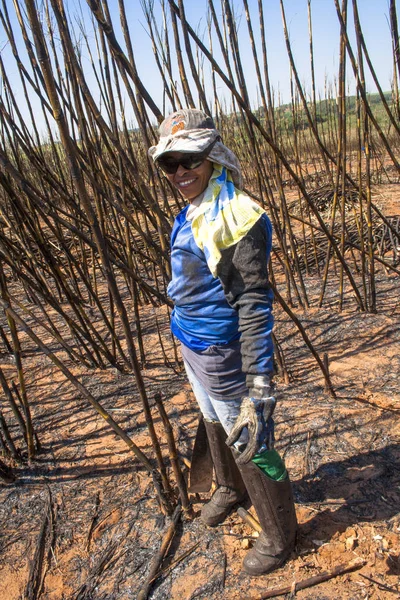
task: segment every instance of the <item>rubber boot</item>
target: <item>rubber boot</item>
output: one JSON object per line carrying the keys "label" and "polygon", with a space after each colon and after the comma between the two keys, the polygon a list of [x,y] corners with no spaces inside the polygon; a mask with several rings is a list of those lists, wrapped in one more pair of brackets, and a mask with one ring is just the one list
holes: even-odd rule
{"label": "rubber boot", "polygon": [[227,435],[222,425],[218,422],[213,422],[205,421],[206,430],[216,478],[217,488],[209,502],[204,505],[201,511],[201,520],[209,526],[215,526],[224,521],[235,505],[236,505],[247,497],[246,489],[232,453],[232,452],[225,443]]}
{"label": "rubber boot", "polygon": [[276,481],[267,476],[257,465],[251,462],[239,466],[242,477],[262,528],[260,535],[252,549],[247,554],[243,562],[243,569],[252,576],[265,574],[280,567],[289,556],[294,548],[297,528],[297,522],[289,476],[284,481]]}

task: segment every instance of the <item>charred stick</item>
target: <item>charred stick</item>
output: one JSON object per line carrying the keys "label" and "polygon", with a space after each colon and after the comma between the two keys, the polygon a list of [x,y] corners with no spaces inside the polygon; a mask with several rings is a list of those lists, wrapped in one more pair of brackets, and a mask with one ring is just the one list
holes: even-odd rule
{"label": "charred stick", "polygon": [[170,515],[170,502],[166,497],[161,485],[161,477],[159,472],[153,468],[149,460],[139,448],[116,422],[112,418],[109,414],[87,389],[71,372],[49,349],[36,335],[32,330],[7,303],[0,298],[0,306],[2,306],[6,314],[9,315],[38,346],[51,361],[62,371],[65,376],[83,396],[107,422],[113,430],[127,445],[151,475],[156,489],[161,509]]}
{"label": "charred stick", "polygon": [[52,500],[50,491],[48,491],[48,500],[46,505],[45,514],[38,537],[37,544],[32,562],[31,561],[29,576],[26,587],[24,597],[28,600],[35,600],[39,598],[43,589],[44,577],[44,562],[49,552],[53,541],[53,533],[52,531],[54,522]]}
{"label": "charred stick", "polygon": [[160,393],[156,393],[154,398],[162,420],[167,439],[171,463],[174,474],[176,480],[183,509],[189,517],[193,517],[193,509],[188,497],[186,482],[183,476],[181,468],[179,464],[178,455],[174,438],[172,427],[164,406],[162,400]]}
{"label": "charred stick", "polygon": [[358,558],[348,563],[339,565],[328,571],[323,572],[313,577],[297,582],[295,582],[291,585],[278,589],[270,590],[254,598],[254,600],[263,600],[276,597],[277,596],[281,596],[314,586],[334,578],[361,568],[367,563],[363,559]]}
{"label": "charred stick", "polygon": [[255,531],[259,533],[262,531],[262,528],[258,521],[245,509],[242,507],[237,508],[237,513],[245,523],[246,523]]}
{"label": "charred stick", "polygon": [[137,597],[137,600],[145,600],[147,599],[153,582],[166,553],[175,534],[176,530],[176,526],[181,516],[182,507],[178,504],[172,516],[171,522],[167,529],[158,552],[154,556],[151,562],[149,572],[145,582]]}

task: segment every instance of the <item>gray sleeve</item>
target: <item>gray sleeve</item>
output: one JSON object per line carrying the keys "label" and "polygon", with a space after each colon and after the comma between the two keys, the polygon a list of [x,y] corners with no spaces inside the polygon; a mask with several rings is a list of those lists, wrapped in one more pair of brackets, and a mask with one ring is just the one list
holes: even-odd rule
{"label": "gray sleeve", "polygon": [[273,293],[269,284],[268,275],[268,266],[271,243],[271,231],[267,226],[264,219],[260,218],[247,234],[235,245],[222,251],[222,256],[218,265],[217,274],[222,284],[228,303],[238,312],[242,359],[242,367],[249,381],[253,375],[273,375],[273,347],[272,336],[273,318],[272,311]]}

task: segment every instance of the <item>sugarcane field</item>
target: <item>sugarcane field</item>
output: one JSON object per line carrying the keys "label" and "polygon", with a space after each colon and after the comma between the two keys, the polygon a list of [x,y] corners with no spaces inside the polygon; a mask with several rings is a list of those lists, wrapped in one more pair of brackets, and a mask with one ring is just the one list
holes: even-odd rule
{"label": "sugarcane field", "polygon": [[393,0],[198,0],[0,0],[0,600],[252,600],[272,598],[307,600],[387,600],[400,597],[400,84],[399,1]]}

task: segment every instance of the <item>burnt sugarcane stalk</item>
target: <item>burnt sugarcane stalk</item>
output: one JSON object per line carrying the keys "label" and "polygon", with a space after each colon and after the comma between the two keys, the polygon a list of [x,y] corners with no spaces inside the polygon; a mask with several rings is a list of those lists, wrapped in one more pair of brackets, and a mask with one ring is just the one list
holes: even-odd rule
{"label": "burnt sugarcane stalk", "polygon": [[[321,215],[302,182],[281,150],[272,139],[270,135],[262,125],[260,121],[252,112],[249,106],[243,100],[234,83],[229,80],[223,72],[214,58],[204,45],[191,27],[187,23],[187,28],[190,35],[195,41],[204,54],[213,66],[240,106],[247,117],[255,126],[271,148],[280,162],[291,176],[309,205],[324,232],[331,243],[334,251],[344,269],[353,289],[357,303],[359,304],[361,310],[364,310],[363,302],[358,288],[344,257],[343,257],[335,240],[329,231],[324,222]],[[179,14],[178,8],[173,0],[168,0],[171,7],[175,13]],[[333,156],[329,155],[329,157],[334,162]]]}
{"label": "burnt sugarcane stalk", "polygon": [[155,470],[146,456],[94,397],[79,381],[70,371],[51,351],[40,339],[26,323],[11,307],[8,302],[0,298],[0,303],[6,315],[11,317],[21,328],[37,345],[43,352],[62,372],[65,376],[88,402],[93,406],[98,413],[109,425],[113,430],[125,443],[151,475],[156,488],[157,493],[160,504],[169,515],[170,513],[170,503],[163,490],[161,485],[161,478],[159,472]]}
{"label": "burnt sugarcane stalk", "polygon": [[3,414],[0,409],[0,431],[2,438],[2,444],[6,449],[7,453],[14,459],[19,459],[19,453],[9,432],[9,430]]}
{"label": "burnt sugarcane stalk", "polygon": [[164,428],[166,434],[172,468],[173,470],[178,489],[182,507],[188,516],[193,517],[193,509],[188,497],[186,482],[183,476],[180,466],[175,442],[172,427],[164,406],[161,395],[160,393],[156,393],[154,397]]}
{"label": "burnt sugarcane stalk", "polygon": [[15,418],[19,425],[22,434],[26,444],[27,442],[27,428],[25,422],[11,391],[6,379],[3,371],[0,366],[0,384],[3,390],[3,392],[9,403]]}
{"label": "burnt sugarcane stalk", "polygon": [[[13,347],[13,350],[20,388],[23,412],[24,412],[26,432],[26,439],[28,451],[28,458],[33,460],[36,450],[34,440],[34,432],[32,420],[29,403],[26,391],[25,380],[22,363],[21,348],[17,331],[14,320],[10,314],[7,314],[7,320],[10,330]],[[7,288],[3,268],[0,266],[0,289],[2,301],[8,302],[9,301]]]}
{"label": "burnt sugarcane stalk", "polygon": [[304,341],[310,350],[318,364],[323,374],[325,381],[327,390],[328,390],[332,398],[336,398],[336,394],[333,387],[329,374],[323,362],[310,340],[303,326],[300,321],[294,313],[287,304],[279,293],[276,287],[271,283],[271,286],[274,291],[275,297],[280,304],[284,310],[290,317],[297,327],[300,332],[302,336]]}
{"label": "burnt sugarcane stalk", "polygon": [[[139,392],[147,425],[156,455],[164,489],[167,494],[171,491],[164,464],[158,439],[155,431],[145,388],[133,341],[126,309],[118,289],[109,256],[107,245],[102,234],[99,222],[91,203],[77,158],[77,150],[69,134],[67,123],[61,108],[52,72],[51,64],[47,53],[43,34],[35,5],[34,0],[25,0],[28,15],[31,25],[37,52],[41,66],[48,96],[53,110],[53,114],[58,126],[60,137],[68,159],[70,170],[79,194],[80,200],[87,216],[101,261],[105,277],[123,328],[129,356]],[[105,35],[110,34],[109,28],[105,27]],[[91,0],[90,5],[98,4]]]}
{"label": "burnt sugarcane stalk", "polygon": [[156,577],[160,566],[175,534],[177,524],[181,516],[182,509],[180,505],[178,505],[175,510],[172,516],[171,521],[166,531],[160,547],[156,554],[154,556],[150,564],[149,571],[144,584],[140,590],[136,600],[147,600],[152,584]]}

